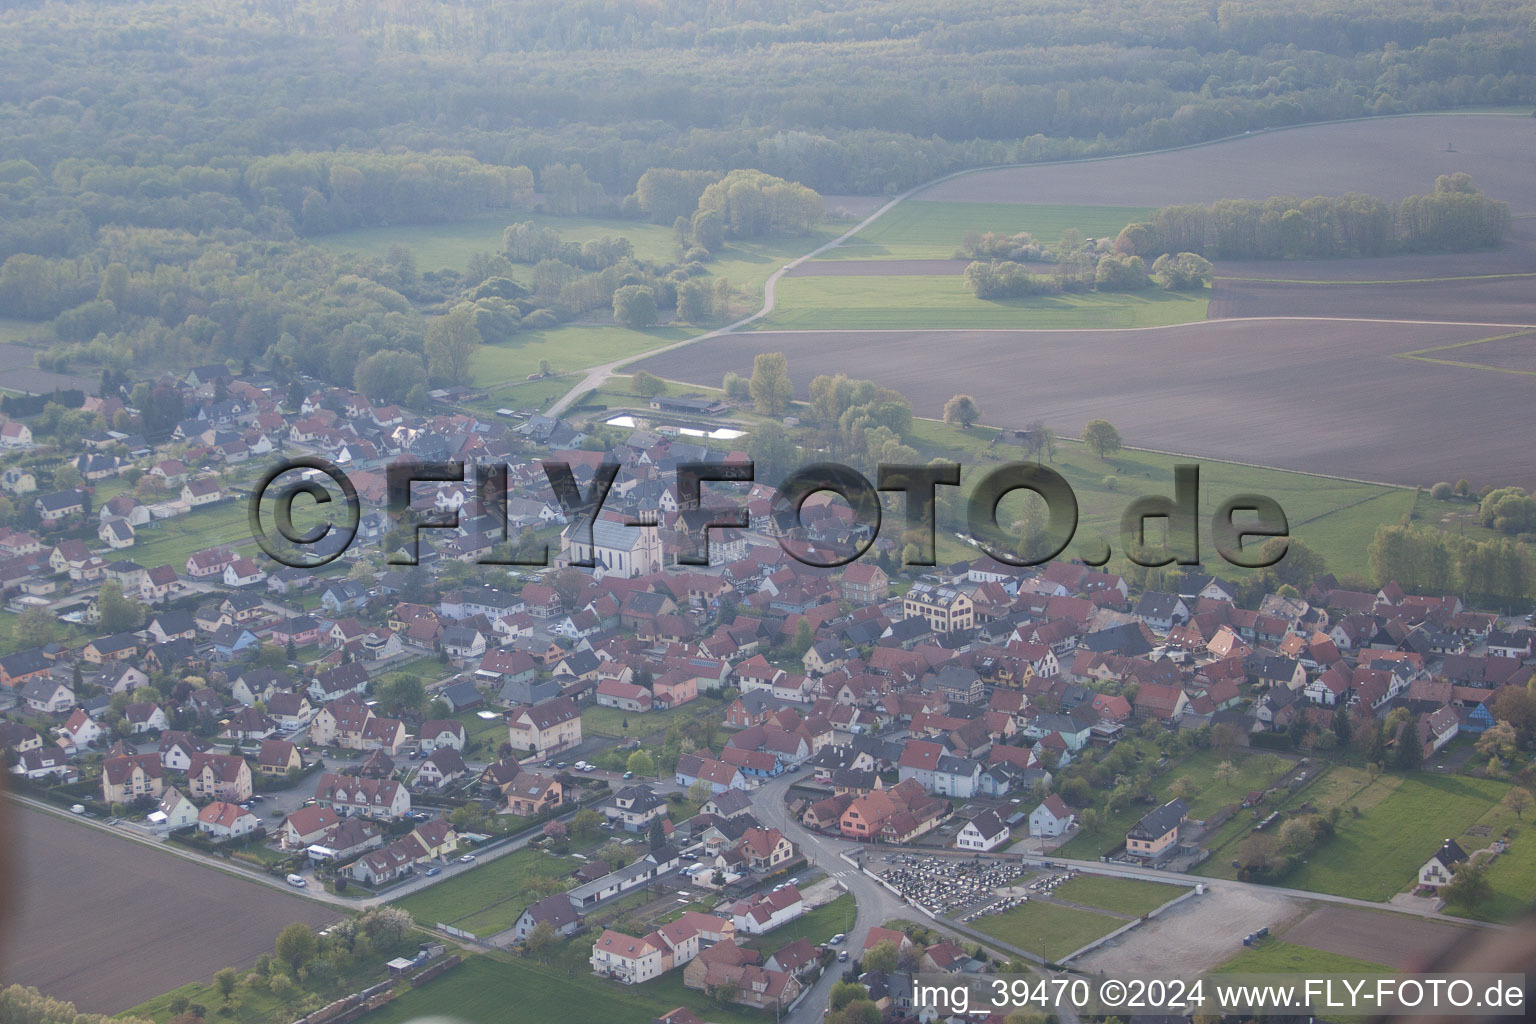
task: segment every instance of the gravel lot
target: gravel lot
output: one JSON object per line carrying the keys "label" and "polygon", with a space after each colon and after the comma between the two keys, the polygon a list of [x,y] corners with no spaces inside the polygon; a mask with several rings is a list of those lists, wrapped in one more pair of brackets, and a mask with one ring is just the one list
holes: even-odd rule
{"label": "gravel lot", "polygon": [[1265,926],[1272,928],[1297,916],[1305,905],[1303,901],[1283,895],[1215,884],[1203,895],[1192,897],[1072,963],[1081,970],[1115,973],[1143,973],[1166,977],[1173,967],[1181,977],[1191,977],[1228,960],[1241,950],[1241,936]]}

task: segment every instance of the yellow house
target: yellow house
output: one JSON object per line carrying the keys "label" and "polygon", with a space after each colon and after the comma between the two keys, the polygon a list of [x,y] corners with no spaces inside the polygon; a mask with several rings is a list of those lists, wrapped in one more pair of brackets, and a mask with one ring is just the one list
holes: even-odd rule
{"label": "yellow house", "polygon": [[158,753],[109,758],[104,762],[102,772],[103,802],[110,804],[128,804],[145,797],[158,800],[162,795],[164,787],[163,771]]}
{"label": "yellow house", "polygon": [[1183,799],[1175,799],[1149,813],[1137,822],[1126,834],[1126,850],[1128,855],[1148,860],[1157,859],[1177,844],[1179,829],[1187,814],[1187,805]]}

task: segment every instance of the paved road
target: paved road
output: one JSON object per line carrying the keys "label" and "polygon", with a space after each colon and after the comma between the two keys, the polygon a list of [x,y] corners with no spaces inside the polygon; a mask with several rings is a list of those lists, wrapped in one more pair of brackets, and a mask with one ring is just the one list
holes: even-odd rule
{"label": "paved road", "polygon": [[[809,863],[836,877],[855,898],[857,909],[854,925],[848,932],[845,947],[853,958],[859,954],[869,930],[887,920],[912,914],[912,908],[843,859],[842,852],[854,846],[821,836],[808,830],[789,813],[784,799],[790,787],[797,779],[795,775],[785,775],[753,791],[753,813],[763,824],[776,828],[798,845]],[[841,976],[844,965],[834,964],[784,1020],[785,1024],[810,1024],[821,1019],[830,997],[831,988]]]}
{"label": "paved road", "polygon": [[637,355],[632,355],[591,368],[577,385],[550,406],[544,414],[552,417],[560,414],[579,397],[600,386],[622,365],[708,339],[733,333],[769,315],[775,307],[776,286],[779,279],[800,265],[843,243],[857,234],[900,202],[917,192],[954,175],[946,176],[916,187],[893,198],[846,232],[786,264],[773,273],[765,282],[763,304],[757,311],[726,326]]}

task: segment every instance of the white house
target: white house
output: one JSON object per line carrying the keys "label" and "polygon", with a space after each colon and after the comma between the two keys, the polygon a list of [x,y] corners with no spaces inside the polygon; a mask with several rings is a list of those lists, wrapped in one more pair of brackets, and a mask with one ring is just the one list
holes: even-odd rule
{"label": "white house", "polygon": [[1419,869],[1418,878],[1419,885],[1435,888],[1449,883],[1458,865],[1467,861],[1467,854],[1454,840],[1447,838],[1439,850]]}
{"label": "white house", "polygon": [[957,849],[971,851],[988,851],[1006,843],[1010,839],[1011,833],[1008,824],[992,809],[988,809],[966,823],[957,835],[955,845]]}
{"label": "white house", "polygon": [[71,714],[68,720],[58,730],[62,745],[68,750],[76,752],[92,745],[104,735],[102,727],[82,709],[77,708]]}
{"label": "white house", "polygon": [[218,839],[229,839],[248,834],[258,828],[258,819],[254,814],[236,804],[215,800],[202,810],[197,819],[198,830]]}
{"label": "white house", "polygon": [[1029,819],[1029,832],[1032,837],[1054,838],[1061,836],[1075,824],[1075,811],[1057,794],[1051,794],[1031,812]]}
{"label": "white house", "polygon": [[636,984],[660,976],[666,969],[666,959],[661,948],[647,939],[634,937],[606,929],[593,946],[590,963],[595,974],[614,978],[628,984]]}
{"label": "white house", "polygon": [[254,585],[266,579],[266,572],[259,567],[252,559],[245,557],[239,557],[225,566],[222,577],[224,585],[231,587],[245,587]]}
{"label": "white house", "polygon": [[447,747],[462,752],[466,742],[466,732],[463,724],[456,720],[431,720],[424,723],[419,730],[419,746],[424,753]]}
{"label": "white house", "polygon": [[176,787],[168,787],[164,792],[155,813],[165,817],[155,822],[173,829],[181,828],[197,824],[199,817],[198,808],[183,794]]}
{"label": "white house", "polygon": [[737,934],[762,934],[773,930],[805,913],[804,899],[796,886],[790,885],[776,891],[756,894],[746,899],[736,902],[731,909],[732,920]]}

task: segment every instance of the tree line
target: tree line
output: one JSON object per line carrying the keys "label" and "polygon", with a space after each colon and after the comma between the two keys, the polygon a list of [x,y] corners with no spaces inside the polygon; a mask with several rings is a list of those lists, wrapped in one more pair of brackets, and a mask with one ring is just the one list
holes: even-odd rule
{"label": "tree line", "polygon": [[1484,196],[1465,172],[1439,176],[1431,193],[1408,197],[1396,204],[1358,193],[1307,198],[1273,197],[1263,200],[1221,200],[1208,205],[1179,205],[1158,209],[1149,220],[1126,225],[1115,241],[1116,251],[1146,258],[1186,251],[1224,259],[1274,259],[1381,256],[1400,251],[1466,251],[1497,246],[1503,241],[1511,221],[1507,204]]}
{"label": "tree line", "polygon": [[1536,561],[1529,546],[1511,538],[1474,540],[1409,522],[1379,526],[1367,553],[1372,578],[1380,584],[1395,581],[1408,590],[1419,593],[1461,593],[1475,596],[1479,603],[1505,607],[1526,602],[1536,580]]}

